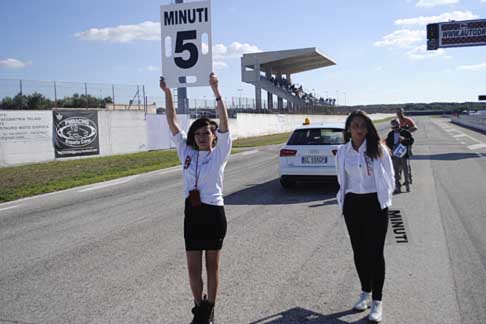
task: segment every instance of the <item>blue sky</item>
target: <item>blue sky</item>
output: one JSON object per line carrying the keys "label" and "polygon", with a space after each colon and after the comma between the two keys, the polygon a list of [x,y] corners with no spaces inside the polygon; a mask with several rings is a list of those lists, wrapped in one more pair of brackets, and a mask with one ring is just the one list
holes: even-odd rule
{"label": "blue sky", "polygon": [[[293,75],[293,81],[324,96],[338,97],[339,104],[362,104],[452,101],[456,102],[477,101],[477,94],[486,94],[486,46],[456,48],[428,52],[424,51],[426,23],[453,20],[486,19],[486,0],[384,0],[380,1],[344,0],[245,0],[212,0],[214,69],[219,75],[223,96],[254,96],[254,87],[241,82],[240,59],[241,53],[311,47],[315,47],[338,63],[334,66]],[[0,0],[0,7],[0,78],[91,82],[95,83],[144,84],[150,96],[160,96],[158,88],[161,56],[159,7],[171,1],[95,0]],[[188,88],[189,98],[211,97],[209,88]]]}

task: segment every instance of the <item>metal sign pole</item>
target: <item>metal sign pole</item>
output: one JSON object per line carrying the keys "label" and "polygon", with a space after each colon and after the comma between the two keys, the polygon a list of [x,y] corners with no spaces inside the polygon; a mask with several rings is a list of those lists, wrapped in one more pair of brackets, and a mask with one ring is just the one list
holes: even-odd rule
{"label": "metal sign pole", "polygon": [[[177,108],[177,113],[180,114],[187,114],[189,113],[187,105],[187,90],[186,86],[181,88],[177,88],[177,99],[178,103]],[[186,81],[186,77],[180,77],[180,81],[181,83],[185,83]],[[175,0],[176,4],[185,2],[183,1],[185,0]]]}

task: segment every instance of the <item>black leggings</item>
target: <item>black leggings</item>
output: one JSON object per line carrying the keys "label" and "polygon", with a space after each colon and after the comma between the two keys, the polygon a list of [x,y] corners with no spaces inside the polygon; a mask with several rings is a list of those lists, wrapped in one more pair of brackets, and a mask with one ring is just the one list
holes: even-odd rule
{"label": "black leggings", "polygon": [[371,292],[373,300],[381,300],[385,276],[384,244],[388,225],[388,219],[387,208],[382,210],[379,203],[376,193],[366,194],[361,194],[347,193],[345,197],[343,211],[353,250],[355,264],[361,284],[362,291]]}

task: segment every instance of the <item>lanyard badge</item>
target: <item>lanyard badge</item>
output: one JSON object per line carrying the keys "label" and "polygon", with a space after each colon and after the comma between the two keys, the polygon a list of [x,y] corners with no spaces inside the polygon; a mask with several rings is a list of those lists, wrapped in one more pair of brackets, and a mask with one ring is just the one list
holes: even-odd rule
{"label": "lanyard badge", "polygon": [[373,174],[372,165],[372,159],[368,156],[365,154],[364,158],[365,158],[367,173],[368,176],[371,176]]}
{"label": "lanyard badge", "polygon": [[195,186],[193,190],[189,191],[189,199],[191,206],[191,207],[196,208],[201,206],[200,192],[199,191],[197,187],[200,170],[198,174],[198,163],[199,151],[197,152],[196,163],[196,169]]}

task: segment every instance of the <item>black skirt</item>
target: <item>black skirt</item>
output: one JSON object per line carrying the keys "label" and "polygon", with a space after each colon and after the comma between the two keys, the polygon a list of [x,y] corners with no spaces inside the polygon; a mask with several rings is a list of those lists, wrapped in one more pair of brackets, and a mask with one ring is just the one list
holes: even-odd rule
{"label": "black skirt", "polygon": [[186,199],[185,204],[184,233],[185,245],[186,251],[203,250],[220,250],[227,231],[227,222],[224,209],[224,206],[209,205],[202,203],[201,207],[192,208],[188,199]]}

